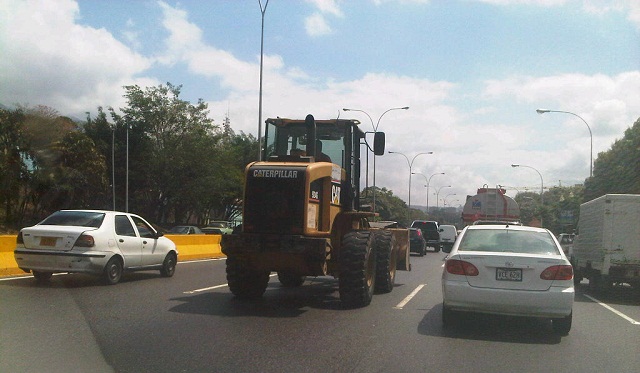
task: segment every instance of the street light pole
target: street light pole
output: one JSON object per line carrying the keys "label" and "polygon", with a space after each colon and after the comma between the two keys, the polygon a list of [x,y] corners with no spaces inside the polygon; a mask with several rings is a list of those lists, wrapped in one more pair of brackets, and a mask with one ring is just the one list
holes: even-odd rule
{"label": "street light pole", "polygon": [[525,165],[517,164],[512,164],[511,167],[523,167],[532,169],[537,172],[540,178],[541,182],[541,209],[540,220],[541,228],[543,225],[543,217],[544,201],[543,196],[544,190],[544,186],[542,174],[536,169],[533,167]]}
{"label": "street light pole", "polygon": [[563,113],[572,115],[577,117],[582,120],[587,127],[589,131],[590,137],[590,177],[594,176],[593,175],[593,137],[591,129],[588,123],[580,116],[579,115],[572,112],[566,111],[556,110],[542,109],[538,109],[535,111],[539,114],[550,113]]}
{"label": "street light pole", "polygon": [[426,194],[426,204],[427,214],[429,214],[429,191],[430,181],[433,176],[440,175],[445,175],[445,172],[439,172],[441,173],[436,173],[432,174],[428,179],[424,174],[418,173],[424,177],[427,183],[426,186],[427,189]]}
{"label": "street light pole", "polygon": [[261,22],[261,37],[260,60],[260,67],[259,90],[259,103],[258,136],[258,161],[262,161],[262,153],[261,149],[262,145],[262,102],[263,80],[263,56],[264,34],[264,21],[265,15],[269,0],[266,0],[264,7],[262,5],[262,1],[258,0],[261,12],[262,21]]}
{"label": "street light pole", "polygon": [[[364,110],[357,109],[343,108],[343,111],[352,111],[364,113],[369,119],[371,123],[374,132],[374,136],[378,129],[380,122],[382,118],[387,112],[395,110],[407,110],[410,108],[407,106],[403,107],[399,107],[391,108],[383,112],[378,119],[376,125],[374,125],[372,117]],[[376,195],[375,191],[376,187],[376,156],[374,153],[373,160],[373,211],[375,214],[376,208]],[[367,170],[366,174],[367,180],[367,186],[368,184],[368,163],[367,166]],[[367,152],[370,150],[367,144]]]}
{"label": "street light pole", "polygon": [[452,193],[447,195],[443,198],[443,206],[446,207],[447,205],[446,200],[449,196],[453,196],[457,195],[456,193]]}
{"label": "street light pole", "polygon": [[404,153],[398,152],[388,151],[389,154],[399,154],[403,156],[406,160],[409,167],[409,176],[408,205],[409,219],[411,218],[410,216],[410,212],[411,206],[410,208],[411,196],[411,183],[412,167],[413,163],[418,156],[420,155],[424,155],[433,154],[433,152],[425,152],[419,153],[414,156],[410,162],[409,159]]}
{"label": "street light pole", "polygon": [[439,207],[439,194],[440,190],[447,187],[451,187],[451,185],[446,185],[448,186],[441,186],[441,187],[437,189],[436,196],[437,206],[437,210]]}

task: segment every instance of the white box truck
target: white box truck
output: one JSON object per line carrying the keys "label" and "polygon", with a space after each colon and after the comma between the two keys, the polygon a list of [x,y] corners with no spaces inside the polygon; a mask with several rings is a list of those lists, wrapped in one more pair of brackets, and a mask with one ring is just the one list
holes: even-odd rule
{"label": "white box truck", "polygon": [[634,287],[640,286],[640,194],[606,194],[581,205],[578,226],[578,234],[574,244],[571,260],[574,267],[576,285],[584,278],[588,278],[590,287],[605,290],[616,284],[629,284]]}

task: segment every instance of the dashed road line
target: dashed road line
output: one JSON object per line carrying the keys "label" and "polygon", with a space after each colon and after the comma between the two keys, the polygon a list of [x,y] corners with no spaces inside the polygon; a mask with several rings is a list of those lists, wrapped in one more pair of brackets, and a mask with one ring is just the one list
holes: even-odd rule
{"label": "dashed road line", "polygon": [[[183,294],[193,294],[205,291],[212,290],[220,288],[226,287],[229,285],[227,284],[222,284],[220,285],[219,285],[203,288],[188,291],[184,291]],[[277,275],[278,274],[271,274],[270,277],[273,277]]]}
{"label": "dashed road line", "polygon": [[640,322],[637,321],[621,312],[610,306],[593,297],[586,294],[582,294],[586,297],[605,308],[622,318],[628,321],[634,325],[640,325]]}
{"label": "dashed road line", "polygon": [[403,309],[403,308],[422,288],[427,284],[420,284],[402,301],[393,308],[396,309]]}

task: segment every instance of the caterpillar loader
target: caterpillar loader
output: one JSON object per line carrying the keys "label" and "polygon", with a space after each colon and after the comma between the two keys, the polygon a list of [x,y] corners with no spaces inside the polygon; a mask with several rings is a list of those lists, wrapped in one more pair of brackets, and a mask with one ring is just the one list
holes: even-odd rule
{"label": "caterpillar loader", "polygon": [[[311,114],[303,120],[272,118],[266,120],[262,161],[250,163],[246,166],[243,205],[243,224],[231,234],[222,236],[221,246],[226,258],[226,272],[229,288],[236,297],[243,299],[259,298],[264,294],[272,271],[277,273],[280,283],[286,287],[297,287],[303,284],[307,276],[332,276],[338,279],[339,297],[344,306],[352,308],[367,306],[375,293],[387,293],[392,291],[397,270],[410,270],[408,229],[394,228],[374,228],[368,223],[375,213],[360,210],[360,157],[361,145],[366,145],[365,133],[359,128],[359,121],[345,119],[315,120]],[[373,152],[377,155],[384,154],[384,132],[374,134]]]}

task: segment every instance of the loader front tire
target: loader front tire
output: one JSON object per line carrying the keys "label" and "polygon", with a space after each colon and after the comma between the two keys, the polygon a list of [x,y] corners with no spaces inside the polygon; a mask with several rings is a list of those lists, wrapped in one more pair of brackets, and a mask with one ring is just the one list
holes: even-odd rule
{"label": "loader front tire", "polygon": [[230,291],[239,299],[248,300],[261,298],[264,293],[269,281],[270,272],[264,272],[251,270],[248,266],[240,261],[234,256],[228,256],[226,260],[226,268],[227,280]]}
{"label": "loader front tire", "polygon": [[375,292],[379,294],[392,292],[394,286],[395,280],[397,262],[396,261],[396,256],[392,249],[395,245],[395,238],[391,231],[383,230],[375,233],[373,244],[373,247],[376,254],[376,271]]}
{"label": "loader front tire", "polygon": [[344,306],[348,308],[355,308],[367,306],[371,302],[375,286],[376,276],[376,260],[375,251],[372,244],[372,240],[373,236],[370,231],[364,230],[352,231],[345,234],[342,240],[342,247],[340,256],[339,283],[339,288],[340,298]]}

